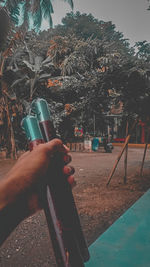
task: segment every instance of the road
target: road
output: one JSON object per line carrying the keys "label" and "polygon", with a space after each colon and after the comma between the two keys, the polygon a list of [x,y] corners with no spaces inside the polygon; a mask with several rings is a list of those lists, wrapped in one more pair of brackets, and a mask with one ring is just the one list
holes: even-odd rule
{"label": "road", "polygon": [[[143,178],[139,177],[139,172],[143,155],[143,149],[130,148],[128,155],[128,176],[126,185],[123,184],[123,180],[124,172],[123,168],[124,160],[124,155],[121,160],[113,177],[109,187],[106,187],[108,177],[121,148],[122,147],[115,147],[112,154],[104,152],[103,148],[98,152],[72,152],[72,164],[76,170],[76,177],[77,185],[73,191],[81,222],[88,244],[90,244],[103,232],[128,208],[150,187],[150,181],[149,176],[150,172],[149,149],[147,153],[144,168],[144,174]],[[27,219],[18,226],[6,241],[1,248],[0,255],[0,266],[3,267],[49,267],[55,267],[56,265],[47,227],[44,213],[42,211]],[[7,171],[13,166],[14,162],[10,160],[0,160],[0,179],[2,179]]]}

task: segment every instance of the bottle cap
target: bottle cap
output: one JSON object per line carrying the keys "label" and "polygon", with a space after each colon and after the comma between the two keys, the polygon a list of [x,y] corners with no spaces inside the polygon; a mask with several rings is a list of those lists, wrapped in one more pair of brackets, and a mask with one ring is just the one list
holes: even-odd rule
{"label": "bottle cap", "polygon": [[33,141],[37,139],[43,139],[41,131],[36,117],[29,115],[27,116],[22,120],[21,125],[26,134],[27,137],[29,141]]}
{"label": "bottle cap", "polygon": [[51,116],[48,105],[46,100],[41,98],[38,98],[34,100],[33,101],[31,105],[31,108],[32,110],[35,114],[39,122],[40,120],[40,122],[50,120]]}

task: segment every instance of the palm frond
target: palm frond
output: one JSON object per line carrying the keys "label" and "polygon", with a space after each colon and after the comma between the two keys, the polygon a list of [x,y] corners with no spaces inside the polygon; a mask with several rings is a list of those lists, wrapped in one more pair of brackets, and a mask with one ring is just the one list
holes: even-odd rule
{"label": "palm frond", "polygon": [[74,6],[74,5],[72,0],[62,0],[65,2],[69,3],[69,4],[73,10]]}
{"label": "palm frond", "polygon": [[36,29],[40,29],[42,21],[42,11],[40,5],[36,12],[34,10],[33,16],[32,14],[33,18],[33,22],[34,26]]}
{"label": "palm frond", "polygon": [[20,2],[23,2],[20,0],[10,0],[12,1],[6,0],[5,3],[6,1],[5,6],[8,10],[10,10],[14,8],[14,7],[20,4]]}
{"label": "palm frond", "polygon": [[41,0],[32,0],[31,3],[31,9],[30,9],[32,13],[33,14],[37,12],[41,4],[41,2],[40,4]]}
{"label": "palm frond", "polygon": [[23,27],[24,25],[27,29],[29,26],[29,17],[31,6],[31,2],[29,1],[24,1],[22,9],[23,23]]}
{"label": "palm frond", "polygon": [[[150,4],[149,7],[148,6],[147,10],[150,10]],[[148,0],[146,1],[150,2],[150,0]]]}
{"label": "palm frond", "polygon": [[43,14],[46,13],[46,9],[47,11],[48,9],[51,14],[54,13],[54,12],[51,0],[43,0],[42,2],[41,0],[41,5],[43,13]]}
{"label": "palm frond", "polygon": [[13,9],[10,13],[11,18],[15,25],[18,25],[19,23],[20,9],[17,5],[14,9],[13,7]]}
{"label": "palm frond", "polygon": [[53,7],[51,1],[52,0],[43,0],[41,4],[41,5],[43,16],[45,19],[49,19],[49,24],[52,28],[53,23],[52,20],[52,16],[50,15],[54,13]]}
{"label": "palm frond", "polygon": [[0,50],[1,50],[5,40],[6,40],[6,38],[8,34],[10,25],[10,21],[9,16],[5,8],[1,7],[3,8],[0,8]]}
{"label": "palm frond", "polygon": [[[33,24],[34,26],[37,30],[40,29],[43,17],[49,21],[49,25],[52,27],[53,21],[52,23],[52,18],[51,14],[55,13],[54,12],[52,2],[52,0],[6,0],[6,2],[3,1],[5,0],[1,0],[0,2],[5,3],[5,5],[10,14],[11,17],[15,24],[18,25],[19,23],[20,16],[20,12],[22,12],[23,24],[23,26],[28,27],[29,27],[29,20],[32,13],[33,19]],[[62,0],[68,3],[71,7],[73,10],[73,0]]]}
{"label": "palm frond", "polygon": [[13,22],[14,22],[17,26],[19,22],[20,10],[20,1],[18,0],[14,0],[10,1],[6,1],[5,8],[6,6],[6,8],[9,12],[11,18]]}

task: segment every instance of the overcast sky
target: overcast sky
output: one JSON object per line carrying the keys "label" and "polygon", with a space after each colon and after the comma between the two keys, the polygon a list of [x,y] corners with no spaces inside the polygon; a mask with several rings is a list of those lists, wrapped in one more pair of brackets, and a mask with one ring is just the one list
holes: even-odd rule
{"label": "overcast sky", "polygon": [[[74,0],[74,12],[79,11],[82,13],[87,13],[87,14],[91,13],[94,17],[100,20],[108,21],[112,21],[116,25],[116,29],[123,33],[125,38],[128,38],[132,46],[133,44],[138,41],[146,40],[150,43],[150,11],[147,11],[148,5],[147,0]],[[70,6],[66,3],[61,0],[56,0],[52,2],[54,8],[53,21],[54,25],[60,24],[62,17],[64,17],[66,13],[70,12],[71,10]],[[44,21],[43,28],[47,29],[47,23]]]}

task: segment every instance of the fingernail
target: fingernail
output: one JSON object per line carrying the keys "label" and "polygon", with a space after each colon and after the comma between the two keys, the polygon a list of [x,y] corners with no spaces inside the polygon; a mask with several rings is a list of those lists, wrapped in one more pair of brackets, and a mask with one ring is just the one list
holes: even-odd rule
{"label": "fingernail", "polygon": [[66,151],[67,150],[69,153],[70,149],[65,145],[63,145]]}
{"label": "fingernail", "polygon": [[69,176],[68,179],[68,181],[72,188],[76,186],[76,182],[74,178],[74,176]]}
{"label": "fingernail", "polygon": [[64,163],[67,164],[71,162],[71,156],[69,155],[64,155]]}
{"label": "fingernail", "polygon": [[70,166],[64,166],[64,167],[63,171],[65,175],[71,175],[75,173],[75,171],[74,167]]}
{"label": "fingernail", "polygon": [[70,175],[75,173],[75,171],[74,167],[70,166],[68,166],[69,169],[68,170],[70,174]]}

